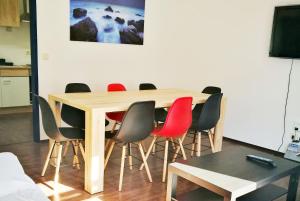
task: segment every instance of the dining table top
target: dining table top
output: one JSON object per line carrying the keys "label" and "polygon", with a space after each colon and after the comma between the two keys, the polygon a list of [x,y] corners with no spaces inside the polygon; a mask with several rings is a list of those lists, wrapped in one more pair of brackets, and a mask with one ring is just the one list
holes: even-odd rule
{"label": "dining table top", "polygon": [[132,103],[140,101],[144,101],[155,100],[157,108],[162,107],[169,107],[174,101],[176,99],[180,97],[193,97],[193,104],[202,103],[206,101],[209,95],[196,91],[181,89],[170,88],[172,89],[139,90],[118,91],[110,92],[99,92],[77,93],[69,93],[49,94],[49,100],[51,100],[65,104],[84,110],[100,109],[106,111],[123,111],[127,109]]}

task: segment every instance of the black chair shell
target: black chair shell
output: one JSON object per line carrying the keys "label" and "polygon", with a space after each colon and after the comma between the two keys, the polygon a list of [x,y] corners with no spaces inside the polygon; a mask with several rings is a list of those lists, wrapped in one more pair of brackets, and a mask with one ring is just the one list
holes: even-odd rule
{"label": "black chair shell", "polygon": [[[155,109],[155,121],[158,122],[165,122],[167,115],[167,111],[163,108],[159,108]],[[139,86],[139,90],[154,90],[158,88],[153,84],[151,83],[141,83]]]}
{"label": "black chair shell", "polygon": [[139,86],[139,90],[153,90],[157,89],[155,85],[151,83],[141,83]]}
{"label": "black chair shell", "polygon": [[[201,104],[196,104],[194,108],[193,107],[192,116],[192,123],[191,127],[192,129],[196,129],[198,120],[200,116],[201,111],[203,107],[204,103],[199,103]],[[221,88],[213,86],[209,86],[205,87],[202,91],[202,93],[209,94],[216,94],[221,93]]]}
{"label": "black chair shell", "polygon": [[57,142],[65,141],[77,139],[84,139],[84,132],[82,129],[69,127],[63,128],[65,127],[59,127],[57,126],[55,118],[51,108],[48,102],[42,97],[35,95],[38,99],[39,104],[41,109],[43,127],[46,134],[49,138],[56,141]]}
{"label": "black chair shell", "polygon": [[[71,107],[73,106],[63,104],[62,107],[61,112],[61,116],[62,120],[71,126],[75,128],[85,129],[85,112],[77,108]],[[91,90],[89,86],[87,84],[83,83],[68,83],[65,89],[65,93],[87,93],[91,92]],[[106,127],[109,123],[109,121],[105,120],[105,125]]]}
{"label": "black chair shell", "polygon": [[202,93],[211,94],[221,93],[221,88],[213,86],[209,86],[205,87],[202,91]]}
{"label": "black chair shell", "polygon": [[50,106],[47,101],[43,98],[39,96],[35,96],[38,100],[40,107],[41,110],[42,124],[45,132],[48,137],[53,140],[58,140],[56,139],[60,138],[60,132],[57,126],[55,118]]}
{"label": "black chair shell", "polygon": [[[69,125],[75,128],[85,129],[85,112],[77,108],[64,104],[62,105],[61,116],[62,120],[68,124]],[[71,83],[67,84],[65,89],[65,93],[84,93],[91,92],[89,86],[83,83]]]}
{"label": "black chair shell", "polygon": [[154,127],[154,117],[155,101],[146,101],[142,102],[136,102],[131,105],[127,111],[124,117],[121,125],[114,138],[117,142],[120,142],[124,144],[141,141],[148,137],[151,133]]}
{"label": "black chair shell", "polygon": [[199,131],[203,131],[211,129],[215,127],[220,117],[221,101],[223,94],[221,93],[217,93],[219,94],[212,94],[207,100],[204,104],[199,117],[197,125],[197,130]]}

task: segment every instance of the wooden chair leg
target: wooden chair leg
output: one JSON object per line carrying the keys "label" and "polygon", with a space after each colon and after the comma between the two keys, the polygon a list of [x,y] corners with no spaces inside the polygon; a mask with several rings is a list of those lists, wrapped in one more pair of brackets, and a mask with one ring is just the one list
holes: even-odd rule
{"label": "wooden chair leg", "polygon": [[201,154],[201,132],[198,132],[197,141],[197,156],[199,157]]}
{"label": "wooden chair leg", "polygon": [[104,170],[106,168],[107,164],[113,150],[115,144],[115,140],[114,142],[113,140],[109,148],[106,158],[105,157]]}
{"label": "wooden chair leg", "polygon": [[194,154],[195,150],[196,139],[196,135],[197,134],[193,133],[193,141],[191,151],[191,158]]}
{"label": "wooden chair leg", "polygon": [[180,146],[177,146],[175,153],[172,159],[172,162],[175,162],[176,159],[180,150]]}
{"label": "wooden chair leg", "polygon": [[209,132],[208,135],[209,138],[212,151],[212,153],[215,153],[214,143],[212,137],[213,139],[212,133]]}
{"label": "wooden chair leg", "polygon": [[63,157],[65,157],[68,151],[69,145],[70,145],[70,141],[67,141],[64,148]]}
{"label": "wooden chair leg", "polygon": [[108,147],[109,147],[111,140],[112,139],[108,139],[105,144],[105,152],[106,152]]}
{"label": "wooden chair leg", "polygon": [[111,130],[111,132],[115,132],[114,131],[117,125],[117,121],[116,120]]}
{"label": "wooden chair leg", "polygon": [[152,182],[152,179],[150,171],[148,166],[147,161],[144,154],[143,148],[141,144],[142,143],[137,144],[139,145],[139,147],[142,159],[143,159],[143,163],[145,167],[148,177],[150,182]]}
{"label": "wooden chair leg", "polygon": [[187,160],[187,158],[183,147],[181,139],[179,137],[178,142],[180,147],[184,160]]}
{"label": "wooden chair leg", "polygon": [[44,176],[49,163],[51,157],[55,146],[56,144],[56,142],[54,142],[48,152],[46,160],[43,168],[41,176]]}
{"label": "wooden chair leg", "polygon": [[85,160],[85,151],[81,142],[79,142],[79,145],[81,153],[83,157],[84,162]]}
{"label": "wooden chair leg", "polygon": [[[172,162],[176,162],[175,161],[180,150],[180,146],[177,146],[177,148],[173,157]],[[182,137],[181,140],[181,142],[183,142],[186,136],[186,132]]]}
{"label": "wooden chair leg", "polygon": [[215,137],[214,133],[215,135],[215,128],[211,129],[210,128],[210,132],[212,135],[212,141],[214,142]]}
{"label": "wooden chair leg", "polygon": [[154,155],[156,150],[156,144],[154,144],[152,150],[152,155]]}
{"label": "wooden chair leg", "polygon": [[74,168],[76,164],[76,156],[75,158],[76,154],[75,148],[75,144],[72,140],[71,142],[73,153],[73,159],[72,164]]}
{"label": "wooden chair leg", "polygon": [[73,159],[73,167],[77,166],[76,167],[79,171],[80,167],[78,155],[78,149],[79,145],[78,144],[78,140],[77,140],[72,142],[73,146],[73,150],[74,154]]}
{"label": "wooden chair leg", "polygon": [[132,152],[131,147],[131,143],[128,143],[128,157],[129,169],[132,170],[132,155],[131,150]]}
{"label": "wooden chair leg", "polygon": [[59,172],[60,166],[62,155],[62,151],[63,145],[61,144],[59,144],[57,159],[55,174],[54,181],[57,185],[59,178]]}
{"label": "wooden chair leg", "polygon": [[123,191],[122,190],[123,177],[124,171],[125,158],[126,152],[126,146],[125,144],[122,148],[122,152],[121,165],[120,171],[119,186],[119,191]]}
{"label": "wooden chair leg", "polygon": [[172,145],[173,150],[177,149],[176,148],[173,138],[170,138]]}
{"label": "wooden chair leg", "polygon": [[164,158],[163,171],[162,182],[165,182],[166,178],[167,171],[168,155],[168,148],[169,142],[167,138],[165,144]]}
{"label": "wooden chair leg", "polygon": [[142,146],[144,153],[145,155],[146,152],[145,151],[146,149],[143,141],[141,142],[140,142]]}
{"label": "wooden chair leg", "polygon": [[[145,157],[145,160],[147,160],[150,154],[150,152],[151,152],[157,138],[158,137],[154,136],[152,141],[149,147]],[[142,163],[139,169],[140,170],[142,170],[144,166],[144,162],[143,165]]]}

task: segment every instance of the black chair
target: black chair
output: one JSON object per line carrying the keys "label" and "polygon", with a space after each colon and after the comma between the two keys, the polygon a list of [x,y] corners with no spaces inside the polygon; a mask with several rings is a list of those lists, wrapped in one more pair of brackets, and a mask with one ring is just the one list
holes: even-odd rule
{"label": "black chair", "polygon": [[[202,103],[198,104],[196,104],[194,108],[193,107],[192,116],[192,121],[191,128],[195,130],[195,129],[197,126],[197,122],[199,118],[199,116],[201,112],[202,108],[204,104]],[[207,86],[209,87],[205,87],[202,91],[202,93],[209,94],[214,94],[221,93],[221,88],[213,86]]]}
{"label": "black chair", "polygon": [[211,94],[221,93],[221,88],[214,86],[209,86],[205,87],[202,91],[202,93]]}
{"label": "black chair", "polygon": [[[163,108],[159,108],[155,109],[155,121],[157,125],[160,122],[165,122],[167,115],[167,111]],[[139,90],[156,90],[157,88],[154,84],[150,83],[141,83],[139,86]]]}
{"label": "black chair", "polygon": [[[196,144],[197,144],[197,149],[196,147],[197,152],[197,156],[200,156],[201,150],[201,134],[204,133],[208,134],[209,139],[213,154],[215,152],[214,145],[213,141],[214,129],[216,126],[220,117],[221,101],[223,94],[221,93],[215,93],[217,94],[212,94],[203,105],[196,125],[193,125],[193,129],[197,132],[192,133],[194,134],[194,138],[192,146],[192,152],[193,154]],[[195,137],[196,139],[196,134],[198,139],[197,143],[196,142]]]}
{"label": "black chair", "polygon": [[[194,108],[193,107],[192,116],[192,122],[190,130],[191,132],[189,133],[193,134],[193,141],[192,145],[191,156],[193,156],[195,147],[194,147],[196,139],[197,128],[197,124],[201,111],[203,107],[204,103],[199,103],[201,104],[196,104]],[[206,86],[202,91],[202,93],[209,94],[214,94],[221,93],[221,88],[214,86]]]}
{"label": "black chair", "polygon": [[[76,128],[85,129],[85,112],[81,110],[65,104],[62,105],[61,114],[61,119],[69,125]],[[67,84],[65,89],[65,93],[76,93],[91,92],[89,86],[83,83],[71,83]]]}
{"label": "black chair", "polygon": [[[71,106],[63,104],[62,107],[61,114],[62,120],[68,124],[73,127],[84,129],[85,129],[85,112],[77,108],[75,108]],[[85,93],[91,92],[91,90],[87,84],[83,83],[70,83],[68,84],[67,84],[65,89],[65,93],[82,93],[87,92]],[[106,126],[110,123],[106,120],[105,123]]]}
{"label": "black chair", "polygon": [[[58,183],[59,174],[59,170],[61,161],[63,145],[67,142],[69,141],[73,142],[75,141],[79,141],[79,145],[82,147],[81,141],[84,139],[84,130],[80,129],[81,128],[67,127],[58,127],[53,113],[47,101],[43,98],[39,96],[35,95],[38,99],[39,104],[40,106],[42,117],[42,122],[44,130],[47,135],[53,142],[50,149],[49,150],[45,164],[41,175],[44,176],[47,168],[55,146],[58,146],[57,160],[56,163],[55,177],[54,181]],[[84,158],[84,153],[82,153],[82,154]],[[75,150],[74,153],[76,155]],[[83,149],[80,150],[83,151]]]}
{"label": "black chair", "polygon": [[[62,120],[68,124],[69,125],[75,128],[85,129],[85,112],[77,108],[64,104],[62,105],[61,116]],[[87,93],[92,92],[90,88],[87,84],[83,83],[70,83],[68,84],[67,84],[65,89],[65,93]],[[73,150],[75,150],[76,154],[73,159],[73,166],[76,166],[78,170],[79,168],[80,170],[80,165],[79,160],[77,156],[79,145],[78,141],[74,141],[76,142],[72,142]],[[67,153],[69,145],[69,141],[67,143],[64,150],[63,157],[65,157]],[[106,119],[105,123],[106,127],[109,123]]]}
{"label": "black chair", "polygon": [[141,83],[139,86],[139,90],[154,90],[158,88],[153,84],[151,83]]}
{"label": "black chair", "polygon": [[118,143],[122,144],[122,149],[121,166],[119,182],[119,191],[122,191],[122,186],[125,160],[126,148],[128,145],[128,157],[130,169],[132,169],[132,164],[131,145],[135,143],[138,145],[143,161],[145,165],[146,171],[150,182],[152,182],[152,178],[148,166],[144,153],[141,141],[148,137],[151,133],[154,127],[154,119],[155,101],[146,101],[144,102],[138,102],[134,103],[130,106],[123,119],[120,127],[118,131],[110,132],[112,131],[107,131],[106,138],[110,138],[111,142],[107,155],[105,159],[105,168],[106,168],[108,161],[110,157],[115,144]]}

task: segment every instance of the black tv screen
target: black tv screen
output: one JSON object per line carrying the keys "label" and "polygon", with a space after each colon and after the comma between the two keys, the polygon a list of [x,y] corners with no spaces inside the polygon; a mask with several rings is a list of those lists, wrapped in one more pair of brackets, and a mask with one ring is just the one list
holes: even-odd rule
{"label": "black tv screen", "polygon": [[274,17],[270,49],[269,55],[273,57],[294,58],[300,58],[300,5],[295,6],[287,6],[275,7]]}

